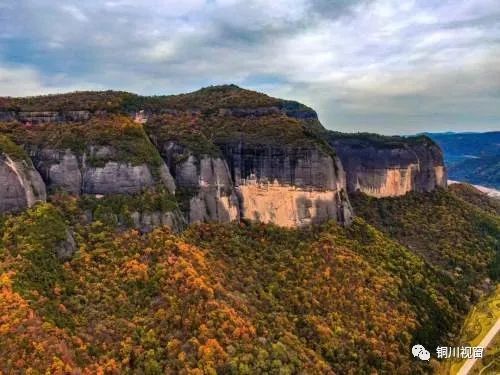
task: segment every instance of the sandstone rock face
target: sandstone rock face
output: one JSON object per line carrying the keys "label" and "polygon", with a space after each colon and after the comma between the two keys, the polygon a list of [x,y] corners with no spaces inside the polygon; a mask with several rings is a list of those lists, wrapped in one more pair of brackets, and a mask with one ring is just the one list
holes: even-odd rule
{"label": "sandstone rock face", "polygon": [[91,118],[92,112],[85,110],[75,110],[73,111],[64,111],[60,112],[52,111],[38,111],[34,112],[28,111],[15,112],[11,111],[0,111],[0,121],[19,121],[24,123],[39,124],[72,121],[85,121]]}
{"label": "sandstone rock face", "polygon": [[315,148],[308,148],[286,147],[263,145],[247,145],[243,143],[221,144],[222,151],[227,161],[236,185],[244,185],[247,179],[253,179],[263,183],[278,181],[280,184],[291,185],[301,188],[312,188],[333,190],[342,189],[345,185],[345,179],[342,173],[343,169],[338,159],[331,156]]}
{"label": "sandstone rock face", "polygon": [[174,165],[175,170],[176,182],[179,187],[190,188],[195,188],[199,187],[200,178],[199,173],[198,167],[199,161],[195,156],[189,155],[185,161],[181,161],[176,165]]}
{"label": "sandstone rock face", "polygon": [[163,212],[159,211],[147,212],[136,212],[131,213],[131,217],[135,228],[139,229],[142,233],[147,233],[151,231],[156,227],[165,226],[171,229],[172,231],[177,232],[181,231],[185,226],[185,222],[181,213],[176,211],[174,212]]}
{"label": "sandstone rock face", "polygon": [[166,187],[168,191],[174,194],[176,189],[175,181],[168,168],[166,164],[163,162],[158,168],[159,177],[162,184]]}
{"label": "sandstone rock face", "polygon": [[272,147],[267,145],[249,146],[242,143],[219,145],[224,157],[195,156],[188,150],[170,141],[163,148],[163,155],[174,174],[178,188],[188,189],[195,192],[189,201],[189,223],[207,221],[226,222],[244,219],[276,224],[287,227],[295,227],[320,223],[332,219],[345,223],[350,223],[352,211],[345,192],[346,187],[345,174],[339,160],[314,148],[294,148]]}
{"label": "sandstone rock face", "polygon": [[[110,195],[120,193],[133,194],[155,185],[159,180],[172,192],[178,187],[182,208],[186,211],[189,222],[209,221],[226,222],[244,219],[275,223],[282,226],[295,227],[334,219],[347,224],[351,216],[351,209],[347,198],[345,174],[340,163],[331,150],[313,135],[313,131],[323,130],[315,111],[299,103],[278,99],[241,89],[233,85],[202,89],[193,93],[177,97],[140,98],[127,93],[78,93],[54,97],[48,102],[45,97],[28,101],[6,98],[0,110],[0,121],[13,121],[32,129],[41,124],[48,124],[49,132],[70,122],[91,122],[93,131],[88,133],[95,137],[101,117],[105,126],[109,126],[108,120],[119,112],[121,117],[131,116],[143,129],[120,128],[126,121],[122,119],[115,129],[121,129],[130,134],[116,133],[118,138],[123,134],[123,144],[117,139],[106,139],[105,143],[114,147],[89,147],[87,142],[67,142],[71,147],[86,148],[77,152],[58,148],[59,142],[47,145],[54,137],[27,137],[33,149],[31,155],[51,191],[60,189],[74,194]],[[148,160],[149,164],[156,164],[156,158],[144,158],[144,151],[152,152],[144,142],[135,144],[127,143],[129,136],[141,137],[140,130],[146,130],[167,164],[154,169],[147,164],[129,163],[123,160]],[[138,213],[133,215],[137,226],[148,228],[167,220],[162,213]],[[161,126],[168,122],[169,129],[152,126],[158,118]],[[109,137],[108,131],[104,131],[102,136]]]}
{"label": "sandstone rock face", "polygon": [[60,151],[58,150],[43,148],[34,158],[36,167],[41,173],[43,178],[46,182],[49,190],[60,190],[77,195],[81,193],[82,185],[82,174],[79,160],[75,154],[69,150]]}
{"label": "sandstone rock face", "polygon": [[[60,150],[45,148],[35,151],[33,158],[37,167],[51,191],[60,190],[76,195],[83,194],[131,194],[140,192],[147,188],[155,185],[152,168],[146,164],[134,165],[127,163],[115,161],[106,161],[104,165],[94,166],[87,159],[92,158],[106,158],[113,159],[113,150],[108,147],[92,147],[88,152],[80,156],[69,150]],[[175,192],[175,183],[166,165],[162,163],[157,170],[159,179],[170,192]]]}
{"label": "sandstone rock face", "polygon": [[[376,197],[397,196],[413,191],[427,191],[446,186],[446,172],[441,151],[438,146],[426,137],[403,138],[361,134],[346,135],[327,131],[321,124],[315,111],[297,102],[277,99],[229,85],[206,88],[186,95],[149,98],[123,93],[80,93],[29,100],[5,98],[0,106],[0,121],[12,122],[31,131],[39,124],[51,123],[47,128],[56,129],[70,122],[92,123],[96,132],[87,142],[75,142],[78,152],[58,148],[59,142],[46,146],[55,137],[26,137],[30,142],[32,160],[51,191],[60,189],[74,194],[134,194],[161,183],[171,192],[175,191],[189,222],[213,221],[224,222],[246,219],[272,223],[288,227],[299,227],[332,219],[348,224],[353,214],[346,193],[360,191]],[[13,185],[3,189],[9,206],[26,206],[35,198],[19,198],[27,191],[20,184],[8,184],[18,176],[4,162],[2,172],[6,184]],[[146,231],[159,224],[177,225],[162,212],[148,213],[133,213],[134,226]],[[111,146],[91,146],[100,134],[98,128],[102,119],[103,131],[111,124],[121,130],[103,143]],[[139,126],[134,131],[120,127],[129,121],[131,116]],[[158,151],[165,163],[157,166]],[[132,135],[137,143],[126,143]],[[156,146],[157,150],[151,149],[150,139]],[[114,124],[117,111],[121,118]],[[80,103],[87,103],[83,111]],[[53,105],[56,98],[60,105]]]}
{"label": "sandstone rock face", "polygon": [[238,200],[226,161],[220,158],[205,156],[200,158],[193,155],[190,151],[179,145],[169,141],[163,148],[163,154],[170,169],[174,172],[176,187],[191,191],[193,196],[189,199],[188,206],[188,222],[193,223],[206,221],[225,222],[239,220],[239,207]]}
{"label": "sandstone rock face", "polygon": [[56,251],[56,255],[59,260],[64,261],[70,260],[72,256],[73,256],[77,249],[77,246],[74,237],[72,233],[68,228],[66,231],[66,238],[57,246]]}
{"label": "sandstone rock face", "polygon": [[315,224],[320,224],[330,219],[334,219],[343,223],[349,223],[352,217],[350,206],[342,201],[342,197],[338,192],[331,190],[320,191],[299,189],[294,186],[276,184],[261,184],[248,182],[244,185],[238,187],[240,193],[242,216],[247,219],[267,223],[272,223],[286,227],[300,227]]}
{"label": "sandstone rock face", "polygon": [[130,194],[137,193],[148,187],[153,186],[154,182],[150,169],[145,165],[131,166],[133,165],[114,162],[108,162],[102,167],[85,167],[83,173],[82,192],[86,194],[100,194],[104,195],[115,194]]}
{"label": "sandstone rock face", "polygon": [[[397,143],[389,144],[377,143],[367,140],[353,134],[349,137],[330,138],[330,142],[340,157],[347,172],[347,187],[349,192],[359,191],[375,197],[401,196],[411,191],[425,192],[434,190],[439,187],[446,187],[447,178],[441,150],[431,141],[426,139],[406,141],[398,137]],[[386,142],[393,142],[390,137],[386,137]]]}
{"label": "sandstone rock face", "polygon": [[238,220],[240,212],[239,208],[238,199],[232,181],[227,164],[223,159],[206,157],[200,160],[199,171],[199,190],[197,195],[190,200],[190,222],[210,221],[226,222]]}
{"label": "sandstone rock face", "polygon": [[313,224],[318,224],[331,219],[347,224],[351,221],[352,211],[345,192],[346,186],[345,175],[340,161],[336,158],[326,154],[316,148],[290,148],[264,145],[252,146],[241,144],[223,144],[222,149],[230,168],[233,177],[240,202],[240,216],[246,219],[275,224],[287,227],[298,227]]}
{"label": "sandstone rock face", "polygon": [[14,160],[6,154],[0,154],[0,213],[9,212],[21,210],[25,208],[33,206],[37,202],[46,200],[46,195],[45,186],[41,177],[37,171],[33,167],[31,162],[18,160]]}

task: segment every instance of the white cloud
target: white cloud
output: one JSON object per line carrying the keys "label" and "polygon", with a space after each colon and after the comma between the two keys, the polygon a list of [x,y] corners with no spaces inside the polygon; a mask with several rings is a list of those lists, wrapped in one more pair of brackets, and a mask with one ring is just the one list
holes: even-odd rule
{"label": "white cloud", "polygon": [[[145,0],[140,2],[129,0],[68,2],[62,8],[52,1],[5,0],[6,6],[0,14],[0,61],[4,61],[23,83],[18,87],[0,84],[0,96],[16,91],[19,95],[67,87],[115,88],[154,94],[185,91],[209,84],[233,82],[303,101],[319,110],[325,125],[345,129],[355,126],[368,130],[385,122],[390,129],[410,129],[406,122],[428,127],[438,127],[443,122],[493,123],[497,112],[494,104],[500,95],[500,74],[495,66],[500,60],[500,8],[498,0],[358,0],[354,1],[334,0],[195,0]],[[466,114],[468,110],[477,120]]]}
{"label": "white cloud", "polygon": [[0,81],[1,95],[14,97],[19,96],[25,96],[44,95],[54,93],[72,92],[72,91],[93,89],[102,90],[107,87],[98,84],[94,84],[84,81],[69,83],[68,77],[64,74],[59,74],[52,76],[50,82],[46,82],[38,71],[29,67],[17,67],[5,66],[0,63]]}
{"label": "white cloud", "polygon": [[25,68],[8,68],[0,66],[0,84],[2,95],[13,96],[25,95],[28,93],[34,93],[36,94],[44,92],[39,75],[33,69]]}
{"label": "white cloud", "polygon": [[171,58],[175,56],[176,48],[173,42],[169,41],[162,41],[145,50],[143,54],[146,59],[151,62],[161,62],[167,61]]}
{"label": "white cloud", "polygon": [[83,11],[76,6],[72,5],[63,5],[61,8],[62,11],[67,13],[72,16],[72,17],[78,21],[83,22],[87,22],[88,20],[87,16],[83,13]]}

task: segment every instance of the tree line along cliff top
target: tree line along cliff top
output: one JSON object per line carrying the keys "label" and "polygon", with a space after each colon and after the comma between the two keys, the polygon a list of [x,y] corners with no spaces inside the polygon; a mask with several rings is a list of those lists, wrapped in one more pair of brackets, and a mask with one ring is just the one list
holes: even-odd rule
{"label": "tree line along cliff top", "polygon": [[437,145],[431,138],[424,134],[421,134],[413,136],[389,136],[373,133],[364,132],[350,133],[345,133],[334,131],[328,131],[328,138],[333,142],[340,142],[345,145],[355,148],[373,147],[380,148],[402,148],[413,145],[424,145],[437,147]]}
{"label": "tree line along cliff top", "polygon": [[81,110],[118,112],[123,111],[173,109],[178,110],[206,110],[218,108],[240,108],[277,107],[295,110],[313,110],[299,103],[277,99],[262,93],[240,88],[235,85],[223,85],[221,86],[210,86],[190,93],[174,95],[144,96],[122,91],[85,91],[69,93],[18,98],[10,97],[0,97],[0,111],[66,111]]}
{"label": "tree line along cliff top", "polygon": [[[276,138],[295,142],[301,140],[315,138],[324,149],[326,141],[333,143],[338,142],[351,147],[403,148],[414,145],[436,146],[428,136],[420,135],[411,137],[395,136],[386,136],[369,133],[344,133],[326,130],[319,121],[315,111],[299,102],[275,98],[259,92],[243,89],[235,85],[209,86],[190,93],[174,95],[144,96],[122,91],[86,91],[49,95],[26,97],[0,97],[0,113],[49,112],[87,111],[101,115],[118,113],[131,115],[140,111],[162,116],[150,119],[151,128],[157,129],[161,123],[163,129],[159,136],[168,136],[177,141],[182,140],[190,147],[212,154],[218,149],[209,144],[216,138],[237,139],[244,133],[247,141],[254,142],[270,141]],[[245,117],[251,118],[248,122]]]}

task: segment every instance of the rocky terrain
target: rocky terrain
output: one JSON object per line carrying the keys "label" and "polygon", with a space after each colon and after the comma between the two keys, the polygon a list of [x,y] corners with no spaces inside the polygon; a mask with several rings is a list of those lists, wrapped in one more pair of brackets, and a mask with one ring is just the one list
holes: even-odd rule
{"label": "rocky terrain", "polygon": [[[209,221],[222,222],[248,220],[293,227],[322,223],[330,219],[349,225],[353,214],[348,198],[348,192],[361,191],[376,197],[403,195],[411,191],[427,191],[446,186],[446,175],[440,150],[429,138],[378,138],[374,140],[364,135],[348,135],[325,131],[313,110],[299,103],[277,99],[230,85],[206,88],[193,93],[174,96],[144,97],[122,92],[86,92],[30,98],[0,98],[0,130],[4,137],[18,145],[29,156],[23,178],[32,180],[14,190],[3,187],[2,193],[10,203],[2,203],[2,211],[19,210],[46,196],[41,193],[37,199],[28,187],[33,185],[52,194],[63,192],[76,195],[92,195],[141,194],[148,190],[165,190],[178,203],[183,221],[192,223]],[[8,180],[12,169],[6,163],[1,177]],[[4,149],[3,158],[8,161],[9,155]]]}
{"label": "rocky terrain", "polygon": [[439,187],[446,187],[447,181],[447,176],[441,149],[432,140],[425,136],[411,137],[389,137],[372,134],[346,134],[334,132],[329,132],[327,136],[329,142],[339,155],[347,174],[347,188],[349,192],[359,191],[371,196],[380,197],[400,196],[412,191],[423,192],[432,191]]}
{"label": "rocky terrain", "polygon": [[4,137],[0,137],[0,212],[6,212],[13,211],[33,206],[36,202],[45,201],[46,197],[46,191],[44,183],[40,175],[33,165],[30,159],[24,153],[21,149],[10,140]]}

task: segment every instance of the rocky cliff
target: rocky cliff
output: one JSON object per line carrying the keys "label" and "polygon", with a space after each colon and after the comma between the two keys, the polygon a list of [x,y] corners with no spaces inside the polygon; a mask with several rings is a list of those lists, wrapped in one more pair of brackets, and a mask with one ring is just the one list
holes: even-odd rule
{"label": "rocky cliff", "polygon": [[[103,195],[116,194],[136,194],[159,183],[163,185],[171,192],[175,192],[175,183],[166,165],[162,162],[156,166],[152,166],[145,163],[134,164],[130,162],[123,161],[117,154],[116,150],[108,146],[92,146],[80,153],[74,151],[70,149],[59,149],[47,146],[32,151],[32,157],[37,168],[43,176],[49,190],[54,191],[60,190],[74,194],[99,194]],[[99,163],[99,159],[106,160]]]}
{"label": "rocky cliff", "polygon": [[209,221],[225,222],[242,219],[274,223],[281,226],[294,227],[323,222],[331,218],[343,223],[348,223],[352,215],[345,191],[345,182],[344,173],[338,159],[322,153],[318,148],[290,148],[267,145],[248,145],[243,143],[220,143],[221,157],[207,154],[196,156],[189,150],[169,140],[163,147],[165,157],[175,176],[178,188],[188,192],[188,212],[190,222]]}
{"label": "rocky cliff", "polygon": [[329,132],[327,136],[328,141],[337,152],[347,172],[347,187],[349,192],[359,191],[375,197],[400,196],[412,191],[431,191],[439,187],[446,187],[447,180],[443,157],[441,150],[432,140],[425,136],[411,137],[388,137],[372,134],[346,134],[334,132]]}
{"label": "rocky cliff", "polygon": [[[173,196],[189,222],[253,220],[289,227],[298,227],[333,219],[341,223],[349,223],[353,214],[346,192],[359,190],[378,197],[404,194],[409,191],[428,191],[447,183],[440,149],[427,138],[398,139],[361,135],[346,135],[325,131],[313,110],[297,102],[281,100],[230,85],[205,88],[192,93],[172,96],[143,97],[125,92],[85,92],[29,98],[0,98],[0,132],[23,148],[29,155],[51,193],[62,191],[77,195],[99,195],[110,196],[117,194],[137,195],[149,190],[166,191]],[[143,225],[142,212],[137,212],[131,219],[139,226]],[[163,213],[155,211],[153,219],[144,221],[162,222]]]}
{"label": "rocky cliff", "polygon": [[321,223],[332,218],[340,222],[350,222],[351,210],[345,192],[345,175],[340,162],[333,154],[329,154],[321,150],[320,146],[292,146],[272,144],[249,144],[241,141],[221,144],[222,152],[227,160],[240,202],[241,216],[248,219],[266,222],[273,222],[290,227]]}
{"label": "rocky cliff", "polygon": [[7,212],[18,211],[31,206],[40,201],[44,201],[46,198],[45,186],[42,179],[39,174],[35,169],[31,161],[23,151],[9,139],[0,135],[0,212]]}
{"label": "rocky cliff", "polygon": [[20,121],[5,123],[3,129],[16,143],[21,144],[30,157],[46,184],[47,188],[50,192],[62,191],[77,195],[84,194],[135,194],[158,185],[162,185],[171,192],[175,192],[175,183],[166,165],[140,125],[136,124],[127,116],[111,115],[101,115],[83,121],[41,124],[24,124]]}
{"label": "rocky cliff", "polygon": [[[311,124],[319,123],[314,111],[298,103],[278,100],[261,95],[254,97],[247,91],[232,86],[206,89],[203,94],[212,97],[208,109],[204,104],[193,110],[192,103],[202,94],[198,92],[181,97],[180,103],[176,103],[176,112],[150,113],[146,126],[146,131],[157,146],[175,178],[178,188],[187,192],[187,206],[190,222],[206,220],[224,221],[242,219],[271,223],[288,227],[299,227],[332,219],[349,224],[352,214],[346,192],[345,175],[341,164],[331,147],[312,133],[307,127]],[[236,99],[242,95],[241,103]]]}
{"label": "rocky cliff", "polygon": [[[98,219],[123,225],[130,225],[147,232],[154,226],[165,225],[177,230],[182,228],[184,220],[181,213],[174,205],[157,204],[149,199],[146,207],[139,198],[154,192],[164,200],[169,200],[175,193],[175,182],[162,158],[145,133],[141,125],[135,124],[129,116],[99,113],[91,116],[68,121],[68,116],[59,122],[36,123],[25,123],[19,120],[1,123],[2,136],[18,149],[18,157],[24,157],[23,163],[12,164],[8,158],[0,170],[0,179],[6,182],[2,191],[0,212],[9,212],[29,206],[36,201],[45,199],[45,189],[51,194],[68,193],[75,196],[95,196],[121,200],[119,205],[115,204],[109,205],[109,211],[104,218],[97,216]],[[6,183],[15,177],[14,169],[22,183],[15,185]],[[87,214],[89,221],[97,217],[91,209]],[[139,201],[132,207],[131,201]],[[37,195],[32,190],[43,192]]]}
{"label": "rocky cliff", "polygon": [[173,141],[167,141],[160,146],[162,154],[175,177],[176,183],[183,197],[189,222],[200,222],[207,221],[226,222],[240,220],[240,208],[234,185],[225,159],[207,154],[195,155],[193,151]]}

